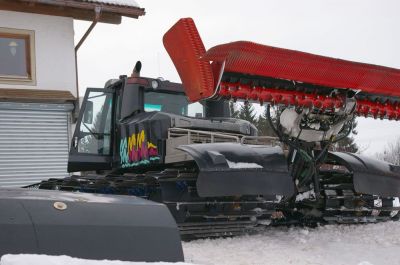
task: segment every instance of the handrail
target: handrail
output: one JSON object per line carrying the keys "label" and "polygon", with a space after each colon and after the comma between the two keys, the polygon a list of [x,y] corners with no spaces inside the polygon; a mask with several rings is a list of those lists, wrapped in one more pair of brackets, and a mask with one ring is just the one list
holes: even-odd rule
{"label": "handrail", "polygon": [[241,139],[240,143],[242,144],[246,144],[244,142],[247,140],[256,139],[254,140],[263,139],[274,141],[279,141],[279,138],[278,137],[266,136],[243,136]]}
{"label": "handrail", "polygon": [[209,135],[211,138],[212,139],[216,136],[218,137],[232,139],[236,141],[238,143],[240,143],[240,138],[237,136],[226,134],[217,133],[205,131],[188,129],[180,128],[169,128],[168,133],[170,138],[170,133],[174,131],[176,131],[187,132],[188,134],[195,133],[206,135]]}
{"label": "handrail", "polygon": [[262,139],[263,140],[269,140],[272,142],[279,142],[279,138],[278,137],[266,136],[242,136],[234,135],[219,133],[212,132],[199,130],[195,130],[182,128],[169,128],[168,131],[168,138],[171,138],[171,133],[177,133],[182,132],[186,133],[189,138],[188,140],[188,144],[190,144],[190,141],[193,134],[196,134],[206,136],[210,136],[210,142],[213,143],[215,142],[215,137],[223,138],[226,139],[231,139],[238,143],[244,145],[247,140],[257,140],[257,142]]}

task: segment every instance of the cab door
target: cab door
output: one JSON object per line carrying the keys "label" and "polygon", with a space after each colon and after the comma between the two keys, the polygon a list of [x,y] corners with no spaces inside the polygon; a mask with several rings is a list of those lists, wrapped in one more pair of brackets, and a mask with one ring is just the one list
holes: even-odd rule
{"label": "cab door", "polygon": [[104,89],[88,88],[86,92],[74,133],[71,143],[71,147],[69,155],[68,168],[68,172],[103,170],[108,170],[112,168],[113,146],[112,147],[113,139],[114,105],[114,92],[110,89]]}

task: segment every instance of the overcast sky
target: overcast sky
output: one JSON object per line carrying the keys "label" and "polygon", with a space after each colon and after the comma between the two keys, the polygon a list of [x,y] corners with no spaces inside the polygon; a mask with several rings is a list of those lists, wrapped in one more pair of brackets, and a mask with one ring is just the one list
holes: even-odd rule
{"label": "overcast sky", "polygon": [[[115,78],[122,74],[129,74],[136,61],[141,60],[143,64],[142,76],[159,77],[179,82],[179,77],[171,61],[162,44],[162,36],[179,18],[190,17],[194,19],[207,50],[215,45],[232,41],[247,40],[269,45],[319,54],[339,58],[400,68],[400,36],[398,28],[400,24],[400,0],[257,0],[252,1],[224,0],[168,0],[138,0],[140,6],[146,8],[146,15],[137,20],[124,18],[121,25],[98,24],[78,53],[79,84],[82,95],[86,87],[102,87],[108,79]],[[400,122],[386,121],[376,121],[372,119],[358,118],[356,141],[364,149],[364,153],[370,155],[383,150],[384,145],[400,136]],[[75,26],[76,42],[91,23],[76,21]]]}

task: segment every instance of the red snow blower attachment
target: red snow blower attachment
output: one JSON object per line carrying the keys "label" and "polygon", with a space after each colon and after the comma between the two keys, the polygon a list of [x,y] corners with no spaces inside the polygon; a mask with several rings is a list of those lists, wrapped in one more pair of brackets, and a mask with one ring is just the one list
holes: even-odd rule
{"label": "red snow blower attachment", "polygon": [[353,112],[360,116],[371,116],[375,118],[400,120],[400,70],[386,67],[337,59],[303,52],[279,48],[243,41],[234,42],[215,46],[206,51],[194,23],[190,17],[179,20],[164,36],[164,44],[177,69],[190,100],[195,101],[202,99],[219,97],[264,102],[274,104],[304,108],[316,108],[324,111],[337,109],[345,106],[350,98],[354,98],[357,104]]}

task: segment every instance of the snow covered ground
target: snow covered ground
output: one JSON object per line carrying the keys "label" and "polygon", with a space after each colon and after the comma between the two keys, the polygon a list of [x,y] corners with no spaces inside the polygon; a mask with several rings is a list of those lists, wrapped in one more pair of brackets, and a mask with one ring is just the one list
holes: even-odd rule
{"label": "snow covered ground", "polygon": [[106,260],[100,261],[92,260],[88,260],[73,258],[66,256],[57,256],[35,255],[5,255],[1,258],[0,263],[2,265],[192,265],[187,263],[174,263],[158,262],[154,263],[138,262],[132,262],[112,261]]}
{"label": "snow covered ground", "polygon": [[[319,227],[314,229],[306,228],[270,228],[261,234],[222,239],[206,240],[201,240],[183,243],[186,262],[194,264],[243,265],[275,265],[292,264],[301,265],[305,264],[312,265],[400,265],[400,222],[389,222],[378,224],[360,225],[356,226],[334,225]],[[150,263],[138,263],[111,261],[92,261],[75,259],[63,256],[55,257],[28,255],[7,255],[2,257],[0,264],[5,265],[40,264],[53,265],[142,265]],[[167,263],[152,263],[159,265]]]}
{"label": "snow covered ground", "polygon": [[372,224],[358,226],[332,225],[320,227],[314,229],[306,228],[270,228],[262,234],[227,239],[201,240],[184,244],[184,250],[186,261],[198,264],[240,265],[267,264],[275,265],[292,264],[301,265],[305,264],[312,265],[400,265],[400,222],[388,222],[390,223]]}

